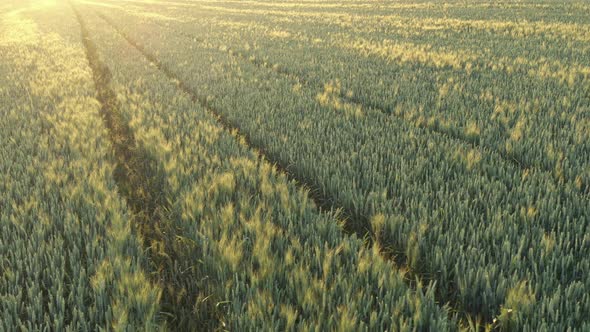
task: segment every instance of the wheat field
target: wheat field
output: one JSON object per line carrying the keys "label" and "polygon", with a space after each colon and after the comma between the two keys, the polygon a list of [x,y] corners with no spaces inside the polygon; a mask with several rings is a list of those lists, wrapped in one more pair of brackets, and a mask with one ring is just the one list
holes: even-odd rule
{"label": "wheat field", "polygon": [[0,331],[590,331],[590,4],[586,1],[388,0],[6,0],[0,6]]}

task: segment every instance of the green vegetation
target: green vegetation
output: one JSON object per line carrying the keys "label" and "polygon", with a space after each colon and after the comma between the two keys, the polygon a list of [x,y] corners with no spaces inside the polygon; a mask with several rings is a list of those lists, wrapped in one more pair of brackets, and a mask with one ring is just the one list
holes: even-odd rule
{"label": "green vegetation", "polygon": [[492,2],[238,1],[37,0],[22,4],[12,1],[0,6],[0,96],[1,104],[0,145],[0,329],[229,330],[405,331],[422,330],[590,330],[590,28],[589,5],[583,2]]}

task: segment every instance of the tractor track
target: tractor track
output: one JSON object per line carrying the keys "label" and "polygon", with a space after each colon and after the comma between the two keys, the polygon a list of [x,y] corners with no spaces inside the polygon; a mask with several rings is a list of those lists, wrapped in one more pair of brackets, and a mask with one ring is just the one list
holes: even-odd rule
{"label": "tractor track", "polygon": [[179,322],[179,317],[193,317],[186,313],[191,311],[194,304],[190,295],[175,287],[174,268],[176,255],[174,246],[175,230],[167,220],[170,204],[166,199],[167,185],[162,165],[142,146],[136,141],[134,133],[122,111],[122,106],[111,86],[112,75],[109,68],[100,58],[98,49],[92,40],[84,19],[78,10],[70,3],[80,26],[82,39],[97,93],[96,97],[100,104],[100,112],[113,147],[116,166],[113,176],[119,192],[133,213],[132,224],[141,237],[149,262],[147,269],[150,273],[151,281],[160,286],[162,290],[160,302],[161,308],[158,320],[164,322],[167,327],[175,330],[188,322]]}

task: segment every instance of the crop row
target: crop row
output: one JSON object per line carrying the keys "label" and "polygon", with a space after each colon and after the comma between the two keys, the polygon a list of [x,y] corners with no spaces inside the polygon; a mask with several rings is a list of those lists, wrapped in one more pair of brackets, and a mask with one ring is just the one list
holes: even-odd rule
{"label": "crop row", "polygon": [[[223,26],[224,32],[256,34],[263,37],[278,39],[294,39],[312,44],[326,44],[330,47],[345,48],[363,41],[364,46],[371,45],[375,52],[382,48],[381,53],[393,44],[397,47],[408,46],[408,52],[426,53],[431,58],[438,54],[443,57],[453,58],[462,65],[470,64],[474,71],[480,61],[493,70],[491,62],[496,64],[496,70],[503,68],[513,70],[524,65],[533,68],[551,67],[551,75],[557,77],[572,73],[588,73],[587,61],[584,61],[588,48],[586,41],[590,38],[590,25],[579,24],[564,24],[560,27],[557,23],[500,21],[492,20],[464,20],[449,18],[445,19],[430,17],[391,15],[365,16],[357,12],[341,14],[331,13],[309,13],[310,17],[299,15],[292,11],[271,12],[251,10],[224,10],[224,7],[189,9],[176,9],[172,6],[158,6],[152,3],[125,5],[106,3],[101,5],[124,11],[135,16],[160,20],[165,23],[179,23],[195,25],[201,28],[215,25],[216,29],[209,29],[209,33],[221,31],[216,26]],[[530,32],[534,35],[517,36],[521,33]],[[553,37],[556,30],[560,33]]]}
{"label": "crop row", "polygon": [[[324,26],[304,28],[290,23],[263,25],[259,21],[252,23],[253,17],[232,27],[231,23],[220,25],[214,29],[209,28],[214,20],[203,19],[199,13],[199,20],[166,21],[179,31],[206,39],[205,43],[227,48],[294,74],[318,86],[338,83],[343,98],[379,109],[419,126],[477,144],[494,151],[526,168],[533,167],[552,173],[557,182],[564,182],[586,195],[590,189],[590,146],[588,142],[590,127],[587,117],[590,101],[587,91],[590,69],[576,62],[547,60],[550,52],[539,49],[538,45],[552,45],[561,50],[575,50],[579,47],[565,47],[560,43],[544,40],[528,43],[514,43],[501,38],[493,43],[512,53],[504,56],[488,50],[478,41],[492,42],[487,33],[474,34],[470,42],[479,52],[475,53],[464,50],[449,51],[449,46],[458,43],[457,38],[440,38],[435,36],[419,43],[400,42],[404,37],[365,36]],[[170,11],[169,15],[190,17],[191,12]],[[587,62],[584,55],[575,54],[564,58],[575,57],[582,64]],[[446,42],[446,47],[433,47],[429,41]],[[520,55],[531,53],[525,58]]]}
{"label": "crop row", "polygon": [[168,246],[156,249],[169,260],[158,273],[165,293],[172,293],[176,301],[162,302],[162,310],[170,314],[169,325],[174,328],[221,327],[237,330],[332,330],[370,330],[391,328],[395,330],[430,329],[451,329],[446,310],[435,303],[433,287],[419,285],[412,291],[405,282],[403,273],[381,258],[377,247],[367,249],[361,240],[343,235],[335,213],[319,213],[306,190],[299,188],[247,145],[238,132],[225,128],[213,114],[182,90],[182,83],[168,76],[103,21],[81,7],[84,19],[104,65],[110,69],[111,84],[136,140],[162,166],[158,171],[167,182],[161,188],[169,207],[161,216],[160,226],[168,230]]}
{"label": "crop row", "polygon": [[[142,31],[134,29],[135,24],[116,24],[126,36],[151,54],[157,55],[161,64],[184,82],[231,123],[238,124],[255,145],[263,147],[267,155],[288,167],[289,172],[318,184],[321,191],[334,200],[335,204],[353,212],[356,220],[370,222],[381,245],[404,259],[409,268],[420,275],[437,281],[437,291],[440,297],[467,313],[488,320],[497,316],[502,324],[514,324],[518,328],[543,328],[560,329],[569,326],[588,327],[584,315],[590,307],[587,290],[590,286],[588,252],[590,248],[588,201],[566,186],[557,185],[548,173],[521,168],[462,142],[448,139],[371,109],[351,105],[341,100],[338,86],[327,88],[322,102],[315,91],[273,71],[263,71],[253,64],[202,46],[198,42],[143,20]],[[124,16],[119,22],[134,22],[132,17]]]}
{"label": "crop row", "polygon": [[0,77],[0,182],[0,330],[67,330],[93,331],[110,326],[116,330],[132,325],[144,330],[154,326],[160,292],[159,288],[151,284],[141,267],[145,260],[140,242],[127,221],[132,218],[118,192],[112,174],[115,167],[108,135],[99,115],[99,105],[94,96],[92,78],[76,26],[75,18],[67,6],[57,5],[53,8],[43,8],[36,2],[26,4],[11,2],[15,10],[3,13],[0,37]]}

